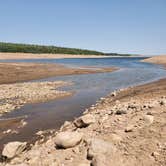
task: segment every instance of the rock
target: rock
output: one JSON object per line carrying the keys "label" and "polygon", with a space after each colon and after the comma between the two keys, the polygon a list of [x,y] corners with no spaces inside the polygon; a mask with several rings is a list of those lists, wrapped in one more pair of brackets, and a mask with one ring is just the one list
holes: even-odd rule
{"label": "rock", "polygon": [[61,132],[57,134],[55,139],[55,143],[58,148],[63,148],[67,149],[65,148],[70,148],[75,146],[81,142],[83,135],[82,133],[76,132],[72,132],[64,131],[66,132]]}
{"label": "rock", "polygon": [[91,165],[94,166],[110,166],[110,163],[109,163],[104,155],[99,155],[95,156],[92,160],[92,161]]}
{"label": "rock", "polygon": [[115,114],[119,115],[126,114],[127,114],[127,111],[125,110],[117,110]]}
{"label": "rock", "polygon": [[109,154],[109,155],[116,150],[115,149],[115,148],[113,144],[109,142],[99,139],[95,138],[91,139],[89,142],[89,146],[88,150],[87,157],[91,159],[95,156],[101,154]]}
{"label": "rock", "polygon": [[125,128],[125,132],[132,132],[134,127],[132,126],[134,125],[129,125]]}
{"label": "rock", "polygon": [[154,119],[155,118],[151,115],[144,115],[143,120],[150,125],[151,124],[153,123]]}
{"label": "rock", "polygon": [[61,126],[60,131],[65,131],[71,128],[72,127],[72,123],[68,121],[65,121],[63,125]]}
{"label": "rock", "polygon": [[94,123],[95,123],[95,119],[93,115],[89,114],[85,114],[87,115],[82,116],[74,121],[75,126],[80,128],[85,127],[86,127],[91,124]]}
{"label": "rock", "polygon": [[160,154],[157,152],[153,152],[151,155],[154,157],[158,157]]}
{"label": "rock", "polygon": [[26,147],[27,143],[25,142],[8,142],[10,143],[6,144],[2,152],[2,155],[7,157],[8,158],[12,158],[18,155],[26,149]]}
{"label": "rock", "polygon": [[164,100],[160,100],[159,103],[161,106],[162,106],[166,105],[166,100],[162,99]]}
{"label": "rock", "polygon": [[3,131],[3,134],[7,134],[13,131],[11,129],[7,129],[9,130]]}
{"label": "rock", "polygon": [[112,92],[111,95],[113,97],[114,97],[118,94],[116,92]]}
{"label": "rock", "polygon": [[44,131],[39,130],[41,131],[36,132],[36,135],[40,136],[44,134]]}

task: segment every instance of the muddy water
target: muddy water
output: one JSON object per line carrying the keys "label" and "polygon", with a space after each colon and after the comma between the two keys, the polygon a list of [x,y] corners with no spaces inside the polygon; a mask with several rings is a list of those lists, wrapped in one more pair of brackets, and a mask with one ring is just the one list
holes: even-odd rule
{"label": "muddy water", "polygon": [[[83,75],[79,75],[65,76],[53,77],[48,79],[36,80],[39,81],[48,81],[59,80],[72,81],[74,84],[71,86],[62,88],[69,91],[74,91],[74,95],[72,97],[68,97],[45,103],[33,104],[28,104],[20,109],[5,115],[2,117],[3,119],[10,118],[18,117],[27,115],[26,120],[29,124],[22,129],[20,129],[18,134],[14,134],[1,138],[0,143],[1,145],[6,142],[15,140],[26,141],[32,139],[35,133],[40,130],[51,129],[57,129],[67,120],[71,120],[78,116],[80,116],[85,109],[89,107],[96,102],[99,98],[104,96],[108,94],[108,93],[117,89],[141,84],[153,81],[162,78],[166,76],[166,72],[161,66],[144,63],[139,62],[141,58],[108,58],[96,59],[75,59],[41,60],[18,60],[22,62],[59,63],[71,66],[81,67],[82,66],[113,66],[120,67],[120,70],[110,73],[89,74]],[[19,62],[18,61],[13,62]]]}

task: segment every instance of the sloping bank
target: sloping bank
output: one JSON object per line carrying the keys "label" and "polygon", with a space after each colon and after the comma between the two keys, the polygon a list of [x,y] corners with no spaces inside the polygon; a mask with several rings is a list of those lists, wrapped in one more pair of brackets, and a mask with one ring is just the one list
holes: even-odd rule
{"label": "sloping bank", "polygon": [[166,115],[166,78],[152,83],[135,87],[117,91],[98,101],[95,106],[93,106],[85,111],[83,115],[72,122],[65,122],[58,132],[53,133],[51,136],[47,137],[41,132],[41,139],[34,144],[36,145],[30,145],[25,142],[13,142],[6,145],[2,153],[1,160],[4,161],[1,165],[17,165],[19,164],[40,166],[41,165],[49,165],[59,166],[63,165],[70,166],[110,166],[112,165],[117,166],[121,165],[125,166],[142,165],[166,165],[166,127],[165,123]]}

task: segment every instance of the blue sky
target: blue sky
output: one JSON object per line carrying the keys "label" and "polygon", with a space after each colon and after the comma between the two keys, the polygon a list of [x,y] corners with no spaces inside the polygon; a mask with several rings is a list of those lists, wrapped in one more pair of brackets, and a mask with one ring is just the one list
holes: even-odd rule
{"label": "blue sky", "polygon": [[38,44],[54,45],[67,47],[84,48],[108,52],[128,53],[145,54],[162,54],[166,53],[166,0],[0,0],[0,41],[9,42],[27,43]]}

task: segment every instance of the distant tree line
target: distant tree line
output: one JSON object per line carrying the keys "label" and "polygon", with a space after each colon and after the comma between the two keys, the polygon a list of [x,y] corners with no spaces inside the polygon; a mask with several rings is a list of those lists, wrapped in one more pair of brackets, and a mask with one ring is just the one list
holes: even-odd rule
{"label": "distant tree line", "polygon": [[14,53],[18,52],[27,53],[41,53],[58,54],[74,54],[79,55],[77,54],[92,55],[104,55],[104,53],[96,51],[83,49],[69,48],[62,47],[50,46],[39,45],[25,44],[9,43],[0,42],[0,52],[10,52]]}
{"label": "distant tree line", "polygon": [[109,53],[105,53],[97,51],[83,49],[69,48],[53,46],[37,45],[30,44],[26,44],[10,43],[0,42],[0,52],[9,52],[14,53],[18,52],[25,53],[34,53],[38,54],[42,53],[55,54],[66,54],[83,55],[97,55],[114,56],[131,56],[131,54],[127,54]]}

